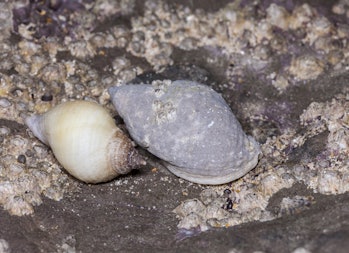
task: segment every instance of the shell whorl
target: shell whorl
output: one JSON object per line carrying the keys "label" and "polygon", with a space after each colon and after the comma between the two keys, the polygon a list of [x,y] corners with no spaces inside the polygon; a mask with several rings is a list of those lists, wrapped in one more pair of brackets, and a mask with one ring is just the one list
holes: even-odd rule
{"label": "shell whorl", "polygon": [[208,86],[194,82],[183,80],[173,81],[166,80],[162,81],[155,81],[151,84],[132,84],[108,88],[113,103],[120,116],[122,117],[131,136],[136,143],[164,161],[169,170],[178,176],[190,181],[203,184],[221,184],[230,182],[242,176],[255,167],[258,161],[260,150],[258,143],[251,137],[245,134],[241,126],[223,97]]}
{"label": "shell whorl", "polygon": [[97,183],[109,181],[120,174],[125,174],[137,166],[146,163],[140,157],[132,144],[131,140],[116,126],[114,120],[105,109],[96,103],[85,101],[75,101],[63,103],[57,106],[42,115],[34,115],[26,119],[26,123],[36,137],[46,144],[50,146],[56,158],[59,162],[70,174],[84,182],[91,183]]}
{"label": "shell whorl", "polygon": [[144,159],[140,156],[138,152],[134,147],[132,143],[128,137],[120,130],[117,128],[111,140],[108,145],[107,149],[108,151],[108,155],[107,159],[110,167],[116,175],[125,174],[129,173],[133,169],[140,165],[145,165],[146,163]]}

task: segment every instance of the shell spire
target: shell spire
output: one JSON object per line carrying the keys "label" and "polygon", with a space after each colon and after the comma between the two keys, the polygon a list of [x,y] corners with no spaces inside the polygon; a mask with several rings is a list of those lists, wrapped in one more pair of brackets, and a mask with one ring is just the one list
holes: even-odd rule
{"label": "shell spire", "polygon": [[147,164],[146,160],[135,150],[134,150],[130,152],[129,151],[128,158],[128,163],[131,168],[134,168],[140,166],[138,165],[143,165],[143,166]]}

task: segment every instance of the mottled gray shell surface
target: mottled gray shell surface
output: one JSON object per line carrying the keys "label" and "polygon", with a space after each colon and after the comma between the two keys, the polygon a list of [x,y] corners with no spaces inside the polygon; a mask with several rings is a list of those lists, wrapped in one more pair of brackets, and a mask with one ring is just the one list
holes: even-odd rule
{"label": "mottled gray shell surface", "polygon": [[202,184],[221,184],[229,182],[241,177],[256,166],[260,149],[258,143],[251,137],[245,134],[236,118],[222,96],[209,87],[195,82],[182,80],[172,82],[168,80],[164,81],[155,81],[151,84],[133,84],[110,88],[109,91],[114,105],[119,114],[123,119],[130,134],[134,141],[151,153],[165,161],[165,165],[172,173],[189,181]]}

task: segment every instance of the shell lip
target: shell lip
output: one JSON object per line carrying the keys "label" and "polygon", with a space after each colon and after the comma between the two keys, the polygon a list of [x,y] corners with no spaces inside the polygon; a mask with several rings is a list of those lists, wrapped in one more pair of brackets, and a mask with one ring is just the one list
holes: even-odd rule
{"label": "shell lip", "polygon": [[251,159],[247,165],[243,168],[238,168],[233,170],[226,174],[220,174],[212,176],[213,175],[203,175],[188,173],[191,169],[176,166],[165,161],[161,161],[167,169],[174,174],[179,177],[189,181],[195,183],[206,185],[219,185],[228,183],[236,180],[242,177],[250,171],[255,168],[259,160],[259,156],[257,155],[252,159]]}

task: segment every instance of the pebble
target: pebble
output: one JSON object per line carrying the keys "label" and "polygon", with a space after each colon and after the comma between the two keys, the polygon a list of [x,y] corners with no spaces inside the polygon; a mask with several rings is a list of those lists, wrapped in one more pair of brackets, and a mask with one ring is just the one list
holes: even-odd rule
{"label": "pebble", "polygon": [[0,98],[0,107],[7,108],[11,106],[12,105],[10,101],[6,98]]}
{"label": "pebble", "polygon": [[18,162],[24,164],[26,163],[26,156],[22,154],[18,156],[17,159]]}

